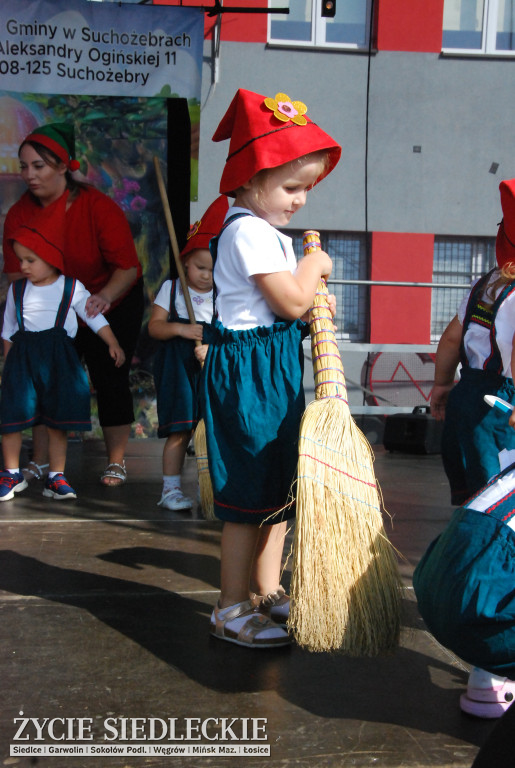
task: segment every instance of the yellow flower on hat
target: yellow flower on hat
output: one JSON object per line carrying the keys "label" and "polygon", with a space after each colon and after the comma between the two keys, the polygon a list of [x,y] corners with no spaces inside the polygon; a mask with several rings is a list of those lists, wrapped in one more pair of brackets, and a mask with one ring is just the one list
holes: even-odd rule
{"label": "yellow flower on hat", "polygon": [[284,122],[290,121],[300,126],[308,124],[304,115],[307,111],[307,107],[303,102],[297,101],[291,101],[290,97],[284,93],[277,93],[273,99],[268,97],[264,100],[266,107],[273,111],[276,118]]}

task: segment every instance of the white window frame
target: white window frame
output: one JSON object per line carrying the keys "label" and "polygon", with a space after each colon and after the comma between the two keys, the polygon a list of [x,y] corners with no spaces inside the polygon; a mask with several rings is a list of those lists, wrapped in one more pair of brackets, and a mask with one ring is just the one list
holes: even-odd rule
{"label": "white window frame", "polygon": [[476,48],[472,49],[455,47],[449,48],[442,47],[442,53],[447,54],[459,53],[461,55],[474,55],[478,56],[482,55],[510,57],[515,56],[515,51],[505,50],[496,48],[497,36],[497,25],[499,9],[499,4],[498,0],[484,0],[482,27],[482,41],[481,48]]}
{"label": "white window frame", "polygon": [[[281,46],[311,48],[338,49],[363,51],[368,49],[369,45],[370,23],[370,17],[372,4],[372,0],[363,0],[366,4],[365,38],[364,44],[328,42],[326,40],[326,26],[331,20],[321,15],[322,5],[322,0],[312,0],[312,15],[311,20],[312,36],[310,41],[275,38],[271,38],[271,25],[274,18],[274,14],[268,14],[268,21],[267,40],[269,46]],[[282,8],[288,6],[292,3],[298,2],[298,0],[285,0],[280,4]],[[269,0],[269,8],[274,7],[272,0]],[[340,4],[344,4],[344,0],[339,0]]]}

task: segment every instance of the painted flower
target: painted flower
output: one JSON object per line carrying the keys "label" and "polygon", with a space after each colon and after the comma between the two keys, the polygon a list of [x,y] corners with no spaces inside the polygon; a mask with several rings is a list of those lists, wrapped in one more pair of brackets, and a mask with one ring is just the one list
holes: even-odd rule
{"label": "painted flower", "polygon": [[197,221],[191,225],[187,235],[187,240],[191,239],[199,230],[201,224],[201,220]]}
{"label": "painted flower", "polygon": [[142,211],[146,208],[147,200],[141,196],[137,195],[130,201],[130,209],[134,211]]}
{"label": "painted flower", "polygon": [[291,101],[288,95],[284,93],[277,93],[274,98],[265,98],[265,106],[274,112],[274,116],[278,119],[284,122],[290,121],[301,126],[307,124],[307,119],[303,116],[307,111],[307,107],[303,102],[297,101]]}

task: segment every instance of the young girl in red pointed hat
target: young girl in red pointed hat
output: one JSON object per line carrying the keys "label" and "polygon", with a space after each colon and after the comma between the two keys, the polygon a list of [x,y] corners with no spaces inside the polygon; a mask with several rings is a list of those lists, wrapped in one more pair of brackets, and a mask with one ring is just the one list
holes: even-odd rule
{"label": "young girl in red pointed hat", "polygon": [[273,99],[240,88],[215,132],[213,141],[231,140],[219,191],[235,198],[218,237],[211,243],[214,265],[216,319],[205,336],[209,346],[202,379],[202,412],[205,420],[208,460],[213,489],[215,514],[223,523],[221,551],[221,595],[211,617],[211,633],[218,638],[248,647],[263,648],[287,645],[291,640],[284,626],[290,601],[280,583],[282,555],[287,521],[295,515],[295,506],[289,498],[296,471],[299,425],[304,410],[302,341],[308,329],[302,318],[311,305],[320,277],[330,275],[332,263],[323,250],[307,255],[297,265],[291,239],[281,231],[306,201],[308,192],[332,170],[340,158],[341,147],[309,118],[306,105],[279,92]]}
{"label": "young girl in red pointed hat", "polygon": [[229,205],[226,195],[221,195],[212,203],[199,221],[192,225],[181,255],[196,323],[190,322],[180,281],[173,279],[164,282],[155,298],[148,326],[149,335],[161,341],[154,357],[153,375],[155,384],[158,419],[158,436],[166,438],[163,453],[163,487],[158,506],[171,511],[183,511],[192,509],[194,501],[182,493],[181,476],[188,445],[200,417],[199,406],[199,387],[201,367],[206,355],[207,345],[201,344],[205,325],[211,322],[213,314],[213,265],[208,242],[219,232]]}
{"label": "young girl in red pointed hat", "polygon": [[[441,337],[436,354],[435,380],[431,398],[431,412],[436,419],[445,420],[442,438],[442,460],[450,485],[452,504],[461,504],[445,534],[432,545],[417,568],[415,582],[421,612],[439,640],[468,661],[480,665],[472,669],[465,694],[460,699],[461,708],[469,714],[486,718],[499,718],[515,698],[515,680],[505,677],[506,671],[514,678],[515,656],[509,647],[513,633],[513,568],[510,562],[502,566],[501,552],[511,552],[514,472],[500,474],[499,452],[515,448],[515,414],[510,417],[485,402],[484,395],[494,395],[515,405],[513,374],[515,357],[515,179],[501,181],[499,189],[503,214],[496,241],[497,266],[475,283]],[[455,385],[456,370],[461,361],[460,381]],[[495,523],[499,513],[506,524]],[[491,530],[498,524],[500,529],[494,536]]]}
{"label": "young girl in red pointed hat", "polygon": [[0,430],[5,471],[0,472],[0,501],[6,501],[27,487],[27,482],[20,470],[19,463],[23,430],[42,424],[48,429],[49,470],[42,495],[60,500],[77,498],[64,476],[68,431],[83,431],[91,429],[89,383],[72,341],[78,331],[77,315],[106,345],[112,367],[120,367],[125,361],[124,353],[106,319],[101,314],[91,318],[86,309],[90,295],[81,282],[64,275],[64,245],[65,195],[57,206],[33,219],[30,225],[21,225],[12,234],[12,246],[23,278],[11,284],[7,296],[2,333],[5,360],[0,401]]}

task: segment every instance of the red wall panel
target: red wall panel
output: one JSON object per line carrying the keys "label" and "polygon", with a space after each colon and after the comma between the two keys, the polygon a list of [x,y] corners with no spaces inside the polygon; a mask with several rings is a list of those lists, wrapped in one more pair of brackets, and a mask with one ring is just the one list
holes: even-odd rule
{"label": "red wall panel", "polygon": [[[371,343],[395,343],[428,344],[430,340],[431,306],[431,288],[376,286],[371,288],[370,305],[370,313]],[[381,281],[420,282],[432,282],[434,235],[428,234],[373,232],[371,239],[371,279]]]}
{"label": "red wall panel", "polygon": [[424,52],[440,52],[442,41],[443,11],[444,0],[379,0],[377,4],[376,27],[376,45],[378,50]]}

